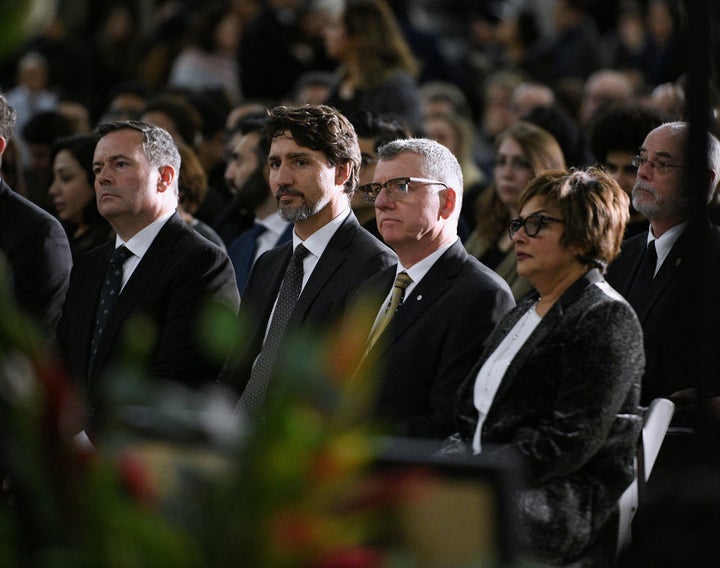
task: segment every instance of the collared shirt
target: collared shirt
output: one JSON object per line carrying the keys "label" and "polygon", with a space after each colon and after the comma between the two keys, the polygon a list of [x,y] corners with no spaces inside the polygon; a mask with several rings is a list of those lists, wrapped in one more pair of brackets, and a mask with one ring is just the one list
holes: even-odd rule
{"label": "collared shirt", "polygon": [[[416,263],[410,268],[405,268],[399,261],[396,270],[396,276],[402,272],[406,272],[412,281],[405,289],[404,298],[410,297],[411,292],[443,254],[452,246],[457,242],[457,237],[455,240],[441,247],[420,261]],[[389,291],[379,310],[372,328],[374,330],[378,323],[390,304],[393,289],[392,285]]]}
{"label": "collared shirt", "polygon": [[[310,254],[305,257],[303,261],[303,278],[301,294],[313,271],[329,242],[351,211],[350,206],[347,209],[339,214],[328,223],[309,237],[304,242],[293,230],[292,241],[293,252],[299,244],[303,244]],[[273,318],[277,302],[277,296],[265,330],[266,337]]]}
{"label": "collared shirt", "polygon": [[116,238],[115,248],[123,245],[134,254],[125,263],[123,269],[122,290],[159,233],[164,225],[175,212],[175,209],[156,220],[134,235],[126,243],[117,235]]}
{"label": "collared shirt", "polygon": [[647,247],[654,239],[657,257],[656,267],[654,275],[656,275],[675,243],[687,227],[689,222],[685,221],[667,230],[661,237],[657,238],[652,234],[652,230],[648,231]]}
{"label": "collared shirt", "polygon": [[473,394],[475,407],[478,412],[478,422],[474,433],[472,445],[474,454],[481,453],[482,449],[481,439],[483,425],[491,407],[498,389],[512,361],[531,335],[542,319],[533,306],[520,318],[494,351],[487,359],[479,370],[475,380]]}
{"label": "collared shirt", "polygon": [[304,273],[302,287],[303,290],[313,271],[329,242],[352,210],[348,207],[324,226],[315,232],[303,242],[293,230],[293,252],[299,244],[303,244],[310,253],[305,258],[303,264]]}
{"label": "collared shirt", "polygon": [[289,224],[281,218],[280,214],[276,211],[263,219],[256,218],[255,223],[262,226],[266,229],[256,240],[256,245],[255,260],[263,253],[275,247]]}

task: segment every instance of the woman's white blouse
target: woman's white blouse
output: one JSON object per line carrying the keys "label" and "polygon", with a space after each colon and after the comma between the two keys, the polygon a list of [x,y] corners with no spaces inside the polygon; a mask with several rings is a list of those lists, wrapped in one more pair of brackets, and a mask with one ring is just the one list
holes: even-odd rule
{"label": "woman's white blouse", "polygon": [[483,425],[493,401],[498,388],[511,362],[542,319],[535,310],[534,306],[523,315],[481,367],[474,383],[474,404],[479,414],[477,426],[473,438],[473,451],[476,455],[481,452],[481,434]]}

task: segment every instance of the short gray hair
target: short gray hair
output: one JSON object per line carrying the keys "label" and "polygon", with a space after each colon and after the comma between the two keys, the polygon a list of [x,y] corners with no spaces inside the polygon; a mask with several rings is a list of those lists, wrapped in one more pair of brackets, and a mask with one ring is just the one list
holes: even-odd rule
{"label": "short gray hair", "polygon": [[181,164],[181,157],[178,149],[172,137],[167,130],[152,124],[141,121],[130,120],[104,123],[97,127],[98,138],[102,138],[109,133],[125,129],[131,129],[143,133],[143,150],[150,164],[154,167],[161,167],[170,164],[175,170],[177,179],[179,175]]}
{"label": "short gray hair", "polygon": [[379,160],[391,160],[406,152],[421,156],[423,161],[422,168],[422,176],[431,179],[442,182],[455,190],[459,201],[461,200],[463,189],[463,176],[461,167],[457,159],[450,150],[441,144],[433,140],[425,138],[396,139],[381,146],[377,152]]}

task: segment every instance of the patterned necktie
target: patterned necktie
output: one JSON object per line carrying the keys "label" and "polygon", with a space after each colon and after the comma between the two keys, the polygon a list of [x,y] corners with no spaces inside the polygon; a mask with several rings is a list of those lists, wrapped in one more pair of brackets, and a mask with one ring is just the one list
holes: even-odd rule
{"label": "patterned necktie", "polygon": [[95,326],[91,346],[88,369],[88,377],[92,370],[100,341],[110,313],[115,304],[121,289],[124,262],[134,254],[123,245],[115,249],[111,255],[108,268],[101,292],[96,314]]}
{"label": "patterned necktie", "polygon": [[655,274],[657,259],[655,244],[654,240],[648,244],[641,264],[636,275],[627,297],[628,302],[636,309],[641,305],[646,296]]}
{"label": "patterned necktie", "polygon": [[391,298],[387,308],[382,317],[378,322],[376,326],[371,333],[367,343],[366,352],[370,351],[389,324],[399,307],[402,303],[404,298],[405,290],[412,280],[406,272],[401,272],[396,277],[392,291]]}
{"label": "patterned necktie", "polygon": [[253,419],[259,415],[263,404],[280,344],[285,332],[286,327],[301,291],[303,278],[303,260],[310,252],[301,244],[296,247],[284,276],[271,322],[261,351],[256,359],[251,372],[251,376],[238,402],[237,409],[245,414],[248,418]]}

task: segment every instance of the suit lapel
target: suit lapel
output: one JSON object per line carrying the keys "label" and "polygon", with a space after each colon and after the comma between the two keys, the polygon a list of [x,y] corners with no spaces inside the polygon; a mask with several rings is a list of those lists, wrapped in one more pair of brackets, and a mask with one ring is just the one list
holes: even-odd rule
{"label": "suit lapel", "polygon": [[[392,321],[388,331],[389,335],[387,340],[378,342],[378,349],[384,352],[406,332],[421,315],[447,292],[459,275],[463,264],[468,257],[462,244],[458,241],[447,250],[435,263],[405,299]],[[391,279],[384,293],[388,293],[393,281]]]}
{"label": "suit lapel", "polygon": [[354,235],[359,226],[354,215],[351,212],[332,237],[316,265],[296,304],[291,321],[298,324],[303,321],[306,312],[337,270],[347,259],[346,249],[351,243]]}
{"label": "suit lapel", "polygon": [[[126,319],[144,293],[146,289],[166,267],[167,261],[167,255],[173,248],[184,227],[184,223],[176,213],[164,225],[141,260],[123,289],[108,319],[97,353],[91,380],[95,380],[99,370],[103,367],[111,351],[111,347],[118,341],[118,336]],[[109,261],[109,254],[104,263],[103,276]]]}

